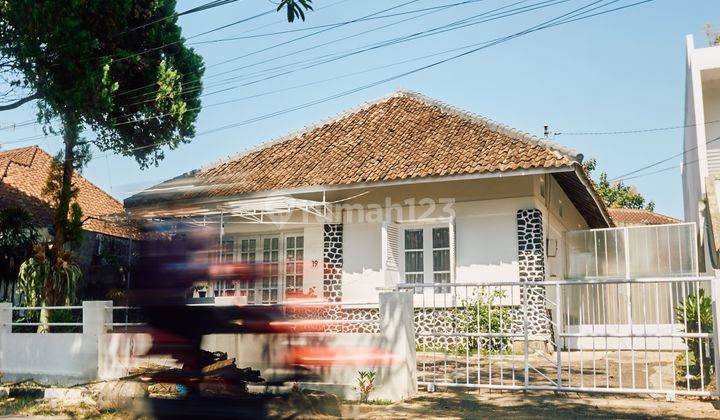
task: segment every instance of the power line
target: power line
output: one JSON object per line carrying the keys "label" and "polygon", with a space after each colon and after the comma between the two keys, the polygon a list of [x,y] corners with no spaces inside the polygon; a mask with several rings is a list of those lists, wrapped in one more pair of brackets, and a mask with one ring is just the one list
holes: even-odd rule
{"label": "power line", "polygon": [[701,125],[708,125],[718,123],[720,123],[720,120],[712,120],[714,121],[709,121],[702,124],[690,124],[670,126],[650,128],[619,131],[582,132],[556,132],[555,135],[566,135],[589,136],[620,135],[627,134],[637,134],[655,132],[666,131],[694,127]]}
{"label": "power line", "polygon": [[[499,44],[530,33],[581,20],[643,4],[655,0],[645,0],[591,14],[586,13],[619,1],[615,0],[597,7],[587,9],[603,0],[597,0],[584,6],[522,31],[482,43],[483,45],[447,58],[398,74],[323,98],[256,117],[239,122],[218,127],[197,134],[196,137],[202,135],[237,127],[305,108],[345,96],[419,72]],[[152,144],[124,150],[123,152],[127,153],[152,147],[161,146],[162,142]],[[25,138],[14,142],[30,140],[34,138]]]}
{"label": "power line", "polygon": [[[377,49],[405,42],[411,41],[465,27],[504,18],[570,1],[571,0],[546,0],[530,5],[505,11],[501,13],[494,13],[501,10],[527,1],[523,0],[518,2],[487,11],[474,16],[427,30],[370,44],[357,48],[338,53],[333,53],[302,60],[249,74],[232,77],[216,82],[220,85],[230,81],[246,78],[253,75],[261,75],[268,72],[285,68],[299,64],[308,63],[307,65],[277,73],[256,80],[220,90],[215,93],[255,84],[303,70],[311,68]],[[206,77],[206,79],[232,72],[295,54],[291,53],[283,56],[244,66]],[[457,23],[481,17],[486,16],[486,19],[476,21],[458,27]],[[304,51],[355,36],[357,34],[305,49]],[[214,85],[204,85],[196,88],[192,87],[185,92],[191,92]],[[137,97],[152,95],[157,92],[148,92]],[[152,98],[134,104],[139,104],[152,101]],[[483,43],[474,43],[478,45]]]}
{"label": "power line", "polygon": [[[485,45],[470,50],[414,69],[345,91],[319,99],[238,122],[221,126],[198,133],[196,137],[253,123],[329,101],[371,88],[375,86],[432,68],[450,61],[455,60],[482,50],[534,32],[578,21],[648,3],[655,0],[644,0],[590,14],[585,13],[598,9],[598,7],[583,11],[603,0],[596,1],[524,30],[489,42]],[[121,152],[127,154],[135,151],[163,145],[163,141],[151,144],[127,149]],[[619,1],[615,0],[606,4],[602,7]]]}
{"label": "power line", "polygon": [[248,39],[253,39],[306,31],[351,23],[375,20],[383,19],[428,11],[430,11],[458,6],[486,0],[466,0],[451,4],[428,7],[389,14],[362,18],[352,21],[345,21],[307,27],[260,34],[244,36],[238,36],[201,41],[190,43],[187,45],[201,45],[225,42]]}
{"label": "power line", "polygon": [[[686,149],[679,153],[674,154],[668,157],[637,169],[626,173],[610,180],[612,182],[619,181],[617,180],[627,179],[627,177],[643,171],[669,161],[678,157],[683,156],[687,153],[698,149],[699,145]],[[720,136],[705,142],[705,146],[720,140]]]}

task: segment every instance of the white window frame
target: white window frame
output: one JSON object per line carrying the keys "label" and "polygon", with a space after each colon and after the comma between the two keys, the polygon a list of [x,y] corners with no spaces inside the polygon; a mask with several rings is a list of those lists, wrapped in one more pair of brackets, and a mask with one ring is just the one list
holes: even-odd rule
{"label": "white window frame", "polygon": [[[410,223],[401,225],[399,242],[400,252],[400,274],[402,283],[408,283],[406,274],[420,274],[420,272],[412,272],[408,273],[406,270],[406,252],[414,251],[405,249],[405,231],[422,230],[423,234],[423,283],[435,283],[435,274],[448,274],[449,279],[449,283],[454,282],[454,237],[453,220],[443,223],[434,222],[420,223]],[[449,271],[435,271],[433,264],[433,251],[438,250],[449,250]],[[438,248],[433,248],[432,237],[433,229],[444,228],[448,229],[449,241],[448,247]],[[451,292],[450,288],[441,286],[433,288],[435,294]],[[415,288],[415,294],[422,294],[430,290],[430,288],[425,287],[423,288]]]}
{"label": "white window frame", "polygon": [[[235,253],[236,241],[234,237],[224,237],[220,245],[219,262],[227,262],[234,261],[236,252]],[[233,296],[237,294],[237,283],[227,280],[218,280],[213,286],[213,296]],[[225,246],[229,243],[229,247]]]}
{"label": "white window frame", "polygon": [[[249,304],[271,304],[286,301],[287,295],[287,237],[294,237],[296,241],[299,236],[303,238],[303,248],[294,247],[293,251],[296,256],[299,250],[303,258],[305,257],[306,239],[303,230],[295,230],[286,232],[260,232],[253,234],[234,234],[225,239],[234,241],[233,256],[232,260],[236,262],[252,262],[244,260],[244,254],[254,255],[254,262],[264,264],[263,246],[265,239],[278,238],[277,285],[275,286],[270,283],[272,279],[264,279],[265,273],[261,272],[259,278],[246,283],[234,282],[233,286],[236,294],[247,296]],[[291,275],[301,277],[302,287],[305,283],[304,265],[302,260],[294,262],[296,273]],[[243,241],[252,241],[255,240],[255,248],[244,252],[242,247]]]}

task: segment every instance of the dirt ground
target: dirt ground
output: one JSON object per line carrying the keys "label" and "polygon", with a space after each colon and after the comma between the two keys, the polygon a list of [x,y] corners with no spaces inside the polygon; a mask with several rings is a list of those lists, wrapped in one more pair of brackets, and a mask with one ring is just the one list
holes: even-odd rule
{"label": "dirt ground", "polygon": [[[382,405],[345,403],[341,406],[343,418],[364,419],[426,419],[482,419],[486,418],[511,419],[551,418],[564,419],[597,418],[645,419],[658,417],[669,418],[720,419],[720,400],[711,401],[678,397],[676,402],[667,402],[662,399],[614,395],[588,395],[573,393],[557,395],[551,392],[526,394],[514,391],[473,391],[459,392],[447,391],[430,393],[423,391],[416,397],[405,402]],[[0,419],[13,418],[35,419],[92,418],[107,420],[123,420],[131,418],[127,413],[120,411],[99,411],[91,407],[73,407],[69,409],[58,409],[43,402],[10,398],[0,398]],[[292,418],[335,418],[330,416],[300,416]]]}
{"label": "dirt ground", "polygon": [[634,397],[614,395],[586,395],[573,393],[557,395],[553,393],[539,393],[525,394],[521,392],[499,391],[437,392],[433,393],[421,392],[417,397],[404,402],[381,406],[357,405],[346,405],[343,409],[344,417],[363,419],[379,418],[388,419],[428,418],[441,419],[464,419],[487,418],[510,419],[563,418],[565,419],[598,418],[644,419],[658,417],[669,418],[720,419],[720,400],[706,401],[679,398],[674,402],[644,397]]}

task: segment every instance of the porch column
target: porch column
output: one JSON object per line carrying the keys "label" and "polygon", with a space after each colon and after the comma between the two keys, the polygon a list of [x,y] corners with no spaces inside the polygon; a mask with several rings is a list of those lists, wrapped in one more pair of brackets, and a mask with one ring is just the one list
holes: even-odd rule
{"label": "porch column", "polygon": [[547,345],[550,341],[552,333],[551,322],[545,303],[545,286],[541,284],[545,279],[545,263],[543,225],[543,215],[539,209],[526,209],[517,211],[517,227],[519,278],[520,282],[538,283],[538,286],[525,286],[525,294],[521,289],[521,305],[514,324],[522,328],[525,314],[523,310],[527,309],[528,335],[531,347],[536,350],[549,350]]}
{"label": "porch column", "polygon": [[324,264],[323,271],[323,295],[326,301],[335,302],[342,302],[342,278],[343,256],[343,223],[336,223],[334,224],[324,224],[324,236],[323,259]]}

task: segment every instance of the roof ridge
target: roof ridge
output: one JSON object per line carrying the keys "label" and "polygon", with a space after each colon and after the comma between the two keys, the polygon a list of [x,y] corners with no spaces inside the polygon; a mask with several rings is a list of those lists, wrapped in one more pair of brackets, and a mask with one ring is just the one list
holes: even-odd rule
{"label": "roof ridge", "polygon": [[546,148],[554,152],[560,157],[565,157],[580,164],[583,159],[583,155],[571,149],[554,142],[550,142],[491,119],[457,107],[414,91],[402,88],[398,88],[392,92],[373,100],[367,101],[338,113],[330,117],[308,125],[267,141],[251,146],[244,150],[232,154],[200,167],[194,171],[201,173],[226,163],[232,162],[250,154],[301,136],[306,133],[333,123],[373,106],[397,97],[406,97],[421,101],[425,104],[438,107],[442,112],[463,117],[473,122],[482,124],[500,133],[517,140],[523,141]]}
{"label": "roof ridge", "polygon": [[[55,159],[55,157],[37,145],[20,148],[7,150],[9,151],[14,151],[33,148],[34,150],[29,164],[26,164],[15,161],[12,159],[9,160],[9,163],[1,179],[5,177],[9,168],[10,163],[14,163],[18,165],[24,166],[29,168],[33,165],[38,152],[40,152],[52,159]],[[96,185],[91,181],[82,175],[82,173],[78,171],[74,171],[74,174],[86,182],[91,186],[115,202],[122,207],[122,203],[114,197],[109,194],[104,190]]]}
{"label": "roof ridge", "polygon": [[563,156],[581,163],[583,158],[582,154],[574,150],[554,142],[543,139],[531,134],[511,127],[506,124],[501,123],[489,118],[455,106],[412,90],[400,89],[396,91],[396,96],[403,96],[413,98],[429,105],[436,106],[446,113],[466,118],[473,122],[479,123],[517,140],[525,141],[535,145],[539,145],[559,153]]}
{"label": "roof ridge", "polygon": [[37,154],[38,149],[40,149],[38,145],[31,145],[33,146],[28,146],[14,149],[10,149],[5,151],[0,151],[0,154],[4,153],[15,152],[27,149],[33,149],[32,155],[28,164],[23,163],[16,160],[11,157],[7,160],[7,164],[6,164],[1,176],[0,175],[0,180],[4,179],[8,172],[11,164],[14,164],[31,168]]}

